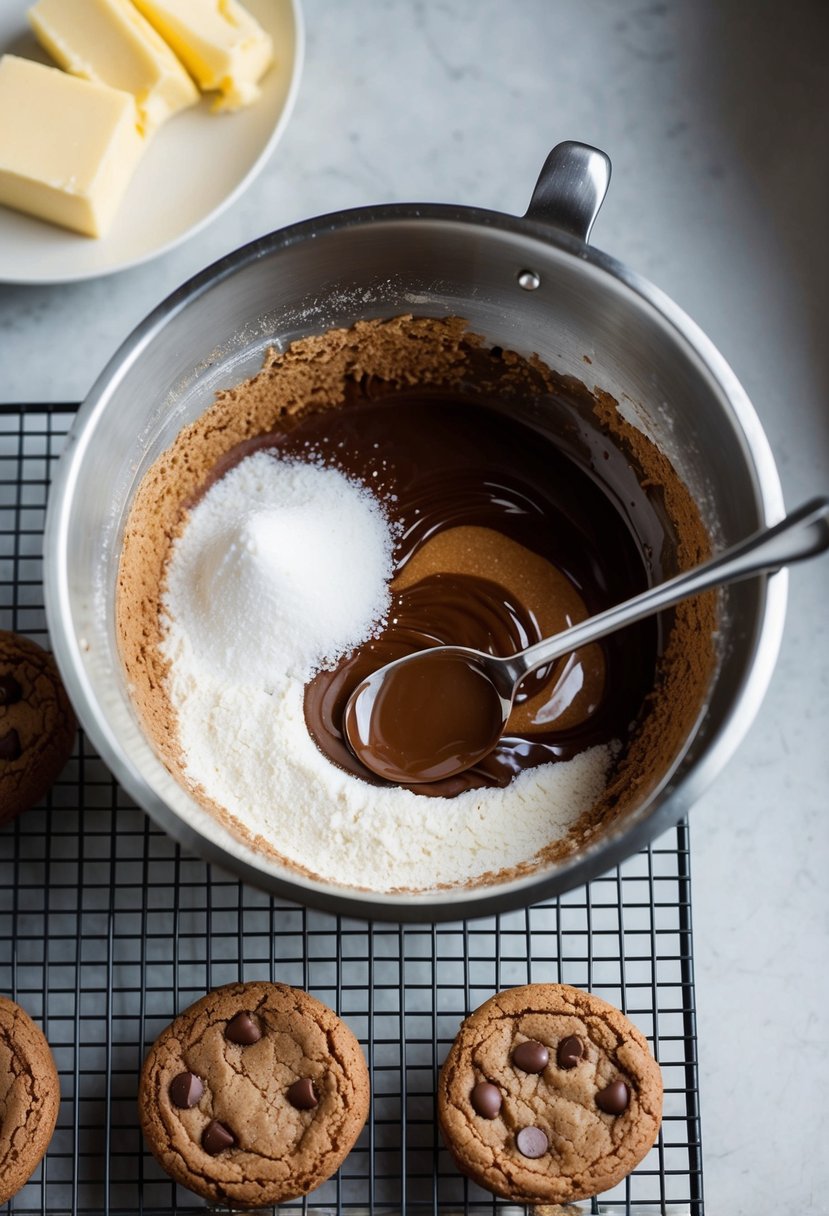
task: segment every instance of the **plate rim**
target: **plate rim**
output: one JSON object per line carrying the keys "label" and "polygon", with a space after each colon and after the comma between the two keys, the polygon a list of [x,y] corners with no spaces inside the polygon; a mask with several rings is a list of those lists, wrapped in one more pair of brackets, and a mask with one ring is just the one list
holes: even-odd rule
{"label": "plate rim", "polygon": [[60,274],[6,275],[0,267],[0,286],[24,286],[31,287],[69,284],[105,278],[145,264],[165,254],[192,238],[223,214],[244,192],[260,173],[283,134],[295,107],[304,68],[306,34],[304,17],[300,0],[286,0],[290,7],[294,31],[294,50],[290,72],[290,79],[282,108],[266,142],[248,171],[213,209],[185,230],[158,247],[107,267]]}

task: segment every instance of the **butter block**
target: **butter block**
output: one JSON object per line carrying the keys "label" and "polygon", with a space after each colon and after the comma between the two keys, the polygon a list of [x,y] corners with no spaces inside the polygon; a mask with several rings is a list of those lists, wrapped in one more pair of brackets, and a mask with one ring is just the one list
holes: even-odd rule
{"label": "butter block", "polygon": [[235,0],[132,0],[135,5],[173,49],[204,91],[218,90],[220,95],[213,106],[213,110],[234,110],[249,104],[259,96],[258,83],[273,60],[272,40],[255,19]]}
{"label": "butter block", "polygon": [[62,68],[89,81],[123,90],[134,95],[142,133],[149,137],[170,115],[199,101],[199,92],[182,64],[164,40],[129,0],[39,0],[28,12],[30,22],[40,43]]}
{"label": "butter block", "polygon": [[0,203],[93,237],[105,235],[146,144],[137,127],[133,95],[68,75],[57,69],[7,54],[0,59]]}

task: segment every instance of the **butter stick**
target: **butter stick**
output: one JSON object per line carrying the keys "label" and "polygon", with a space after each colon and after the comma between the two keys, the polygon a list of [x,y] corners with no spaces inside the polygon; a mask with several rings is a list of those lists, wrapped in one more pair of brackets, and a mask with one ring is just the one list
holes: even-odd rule
{"label": "butter stick", "polygon": [[142,133],[148,137],[172,114],[199,101],[199,93],[193,81],[168,45],[129,0],[39,0],[28,12],[30,22],[40,43],[62,68],[84,79],[130,92],[135,98]]}
{"label": "butter stick", "polygon": [[220,95],[213,106],[213,110],[234,110],[249,104],[259,96],[258,83],[273,60],[272,40],[255,19],[235,0],[133,0],[136,6],[172,48],[204,91],[217,90]]}
{"label": "butter stick", "polygon": [[138,129],[133,95],[71,76],[59,70],[7,54],[0,61],[0,203],[90,236],[103,236],[111,223],[146,143]]}

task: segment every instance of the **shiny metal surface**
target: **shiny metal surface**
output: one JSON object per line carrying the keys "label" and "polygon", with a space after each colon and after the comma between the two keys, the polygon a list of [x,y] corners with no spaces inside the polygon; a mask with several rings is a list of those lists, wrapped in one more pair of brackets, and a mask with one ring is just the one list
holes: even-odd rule
{"label": "shiny metal surface", "polygon": [[611,162],[605,153],[594,147],[566,140],[552,149],[543,166],[526,213],[526,218],[550,224],[576,238],[588,242],[595,221],[606,195],[611,178]]}
{"label": "shiny metal surface", "polygon": [[[762,572],[775,572],[784,566],[819,555],[829,549],[829,499],[813,499],[785,517],[783,521],[736,544],[711,559],[628,600],[506,658],[500,658],[459,647],[438,648],[473,655],[511,707],[516,688],[527,675],[575,650],[601,639],[629,625],[658,613],[702,592],[751,577]],[[398,663],[418,661],[421,655],[401,659]],[[381,680],[384,669],[380,669],[370,680]]]}
{"label": "shiny metal surface", "polygon": [[[103,372],[77,417],[51,492],[45,539],[45,592],[54,652],[79,716],[95,745],[127,792],[186,847],[233,869],[246,880],[304,902],[363,917],[432,921],[515,907],[581,884],[678,821],[732,754],[756,713],[774,667],[785,615],[786,572],[737,585],[724,596],[720,663],[695,730],[662,778],[631,813],[567,862],[488,888],[391,895],[364,893],[308,879],[250,850],[201,809],[166,771],[145,736],[134,712],[118,657],[114,608],[120,542],[133,494],[144,472],[184,426],[206,408],[218,388],[232,385],[258,369],[266,347],[360,319],[410,313],[432,316],[459,315],[491,342],[538,355],[554,369],[610,391],[621,403],[627,417],[665,452],[692,491],[719,548],[781,519],[784,505],[774,461],[755,412],[728,365],[692,321],[658,289],[613,259],[547,222],[462,207],[394,204],[324,216],[271,234],[228,256],[180,288],[133,332]],[[536,291],[522,291],[517,276],[530,267],[541,279]],[[572,213],[565,188],[557,215]],[[555,199],[555,181],[545,183],[544,198]]]}

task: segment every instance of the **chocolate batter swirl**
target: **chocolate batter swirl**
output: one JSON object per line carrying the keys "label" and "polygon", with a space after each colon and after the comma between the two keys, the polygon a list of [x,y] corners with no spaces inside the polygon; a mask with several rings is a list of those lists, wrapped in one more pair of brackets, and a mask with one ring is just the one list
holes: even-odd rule
{"label": "chocolate batter swirl", "polygon": [[[455,643],[505,655],[637,593],[648,585],[645,560],[633,533],[601,484],[560,450],[553,437],[510,418],[496,402],[486,403],[451,390],[391,390],[381,382],[362,382],[342,408],[308,414],[285,432],[259,436],[230,452],[216,476],[256,449],[271,448],[293,458],[320,460],[363,482],[381,499],[396,530],[394,597],[385,630],[330,671],[320,672],[306,688],[304,716],[317,746],[337,765],[371,783],[383,784],[354,757],[343,740],[342,717],[346,701],[362,678],[393,659],[436,644]],[[657,625],[649,620],[561,661],[524,681],[505,735],[495,750],[473,769],[444,781],[410,787],[419,794],[453,796],[468,788],[507,784],[520,770],[571,757],[594,744],[626,739],[653,682],[657,650]]]}

